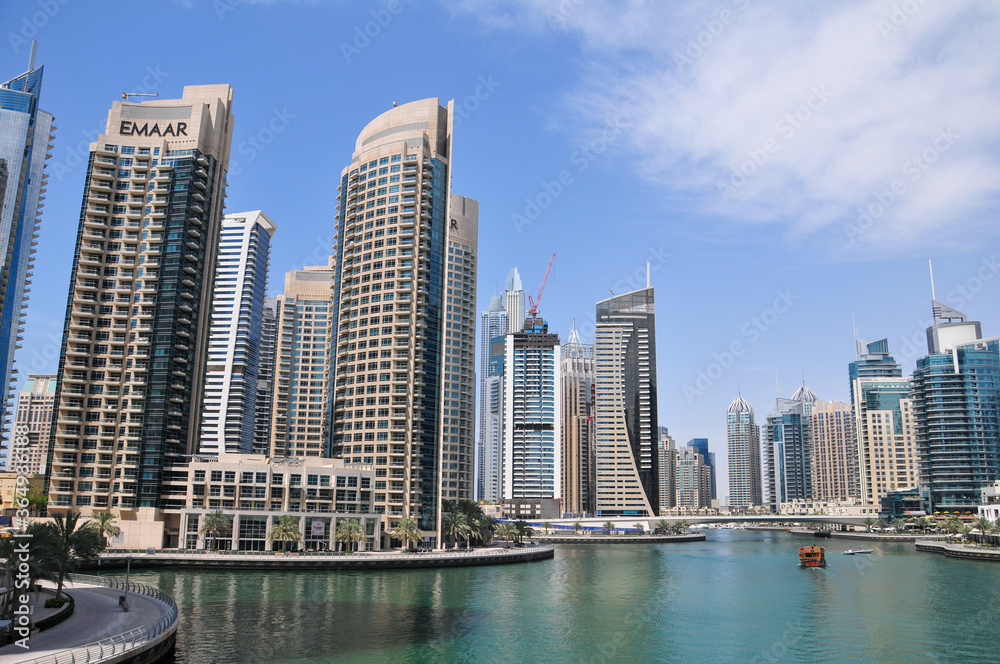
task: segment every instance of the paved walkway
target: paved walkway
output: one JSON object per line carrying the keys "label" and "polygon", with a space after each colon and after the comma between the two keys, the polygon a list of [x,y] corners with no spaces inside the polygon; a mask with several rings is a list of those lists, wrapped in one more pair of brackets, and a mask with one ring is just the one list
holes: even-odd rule
{"label": "paved walkway", "polygon": [[120,634],[152,622],[169,611],[165,604],[151,598],[129,593],[130,611],[126,613],[117,605],[121,590],[83,585],[66,584],[66,588],[75,599],[76,607],[73,615],[62,623],[43,632],[34,632],[30,637],[27,650],[13,644],[0,648],[0,664],[10,664],[27,661],[63,650]]}

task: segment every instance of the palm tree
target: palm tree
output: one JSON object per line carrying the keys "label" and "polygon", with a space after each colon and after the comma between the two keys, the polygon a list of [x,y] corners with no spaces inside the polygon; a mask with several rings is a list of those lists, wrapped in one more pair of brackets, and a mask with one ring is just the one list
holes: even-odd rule
{"label": "palm tree", "polygon": [[43,564],[49,565],[57,577],[57,599],[61,598],[65,576],[73,572],[81,560],[92,560],[98,558],[101,546],[100,537],[95,528],[84,526],[80,527],[80,513],[71,511],[54,517],[52,522],[45,524],[49,531],[49,535],[43,538],[41,547],[34,545],[42,550]]}
{"label": "palm tree", "polygon": [[447,515],[444,525],[444,533],[451,538],[453,547],[457,548],[458,538],[467,538],[471,530],[468,517],[465,513],[452,513]]}
{"label": "palm tree", "polygon": [[611,520],[605,522],[602,527],[605,531],[607,536],[611,536],[615,529],[615,525]]}
{"label": "palm tree", "polygon": [[690,526],[690,522],[686,520],[681,520],[674,525],[679,535],[685,533]]}
{"label": "palm tree", "polygon": [[579,535],[583,527],[581,523],[576,521],[573,525],[574,533],[578,535]]}
{"label": "palm tree", "polygon": [[[52,535],[47,523],[33,522],[25,530],[25,535],[30,538],[31,553],[27,561],[28,566],[27,571],[29,589],[38,580],[46,580],[55,583],[58,578],[48,558],[47,553],[51,546]],[[20,567],[21,561],[16,548],[21,540],[10,537],[0,538],[0,571],[3,575],[3,587],[14,588],[17,574],[25,572]]]}
{"label": "palm tree", "polygon": [[523,539],[526,537],[531,537],[535,534],[533,529],[526,521],[520,520],[515,522],[514,523],[518,539],[518,543],[523,543]]}
{"label": "palm tree", "polygon": [[974,522],[975,526],[980,532],[979,540],[981,545],[984,545],[986,541],[986,536],[993,530],[993,522],[985,516],[979,516]]}
{"label": "palm tree", "polygon": [[973,529],[972,525],[963,523],[961,526],[961,534],[963,535],[963,539],[968,540],[968,537]]}
{"label": "palm tree", "polygon": [[517,536],[517,528],[513,523],[507,522],[499,525],[496,531],[496,535],[503,538],[509,547],[509,542]]}
{"label": "palm tree", "polygon": [[896,533],[900,534],[905,532],[906,521],[902,519],[894,519],[892,522],[892,526]]}
{"label": "palm tree", "polygon": [[115,525],[116,516],[106,511],[96,512],[92,515],[92,521],[89,521],[87,525],[95,529],[101,538],[102,545],[102,549],[107,548],[108,542],[111,538],[117,537],[121,532],[120,528]]}
{"label": "palm tree", "polygon": [[417,540],[420,536],[420,531],[416,520],[411,517],[402,517],[393,528],[389,529],[389,534],[392,538],[401,540],[403,544],[403,549],[408,551],[410,540]]}
{"label": "palm tree", "polygon": [[215,540],[220,534],[224,535],[228,535],[232,533],[232,525],[233,521],[232,517],[225,515],[220,508],[206,515],[204,522],[200,530],[200,534],[212,534],[211,546],[209,548],[214,550]]}
{"label": "palm tree", "polygon": [[888,523],[884,518],[880,518],[876,521],[876,525],[880,532],[882,532],[888,528]]}
{"label": "palm tree", "polygon": [[476,533],[476,538],[485,545],[491,542],[498,525],[496,519],[481,513],[473,518],[472,526]]}
{"label": "palm tree", "polygon": [[299,518],[291,515],[281,515],[277,521],[273,522],[271,527],[267,533],[267,541],[270,546],[275,540],[282,541],[282,551],[285,552],[288,542],[300,542],[302,538],[302,534],[300,531],[300,525]]}
{"label": "palm tree", "polygon": [[550,529],[552,525],[550,521],[544,521],[542,525],[545,535],[549,535],[549,529]]}
{"label": "palm tree", "polygon": [[644,527],[642,523],[635,523],[633,527],[637,530],[637,534],[640,535],[644,534]]}
{"label": "palm tree", "polygon": [[670,522],[666,520],[661,520],[657,522],[657,531],[663,534],[667,533],[671,526]]}
{"label": "palm tree", "polygon": [[347,544],[348,548],[352,550],[357,550],[357,548],[352,548],[352,545],[359,545],[365,541],[366,537],[365,530],[358,519],[344,519],[337,523],[335,535],[335,540]]}
{"label": "palm tree", "polygon": [[864,520],[864,524],[866,528],[866,532],[870,533],[875,523],[875,519],[869,517]]}

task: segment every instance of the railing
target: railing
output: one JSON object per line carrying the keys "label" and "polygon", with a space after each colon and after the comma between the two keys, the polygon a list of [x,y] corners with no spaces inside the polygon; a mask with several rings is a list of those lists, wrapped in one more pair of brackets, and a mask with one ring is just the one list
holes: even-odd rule
{"label": "railing", "polygon": [[460,548],[420,552],[394,553],[385,553],[370,551],[298,551],[294,552],[256,551],[236,551],[228,550],[210,551],[202,549],[180,550],[156,550],[155,554],[149,554],[147,550],[114,550],[106,551],[101,555],[104,560],[125,560],[128,556],[173,559],[219,559],[223,560],[240,558],[275,559],[297,558],[350,559],[344,562],[383,560],[453,558],[458,557],[521,556],[539,551],[553,549],[551,545],[544,544],[517,548],[466,549]]}
{"label": "railing", "polygon": [[121,590],[148,597],[162,602],[168,606],[168,612],[155,621],[115,636],[86,644],[30,660],[23,660],[22,664],[95,664],[109,660],[150,643],[176,628],[179,616],[177,605],[171,596],[154,587],[132,582],[128,583],[116,578],[106,578],[89,575],[72,574],[73,583],[81,583]]}

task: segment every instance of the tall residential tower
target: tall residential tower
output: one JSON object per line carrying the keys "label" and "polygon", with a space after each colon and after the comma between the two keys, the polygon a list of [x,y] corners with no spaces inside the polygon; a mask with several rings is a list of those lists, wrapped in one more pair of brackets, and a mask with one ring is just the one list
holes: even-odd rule
{"label": "tall residential tower", "polygon": [[736,508],[747,508],[763,505],[760,433],[752,406],[740,395],[730,405],[727,412],[727,436],[729,467],[729,486],[730,506]]}
{"label": "tall residential tower", "polygon": [[226,215],[222,221],[221,238],[217,262],[209,343],[209,355],[205,382],[200,453],[251,453],[253,444],[264,303],[267,288],[270,241],[277,227],[263,212],[258,211]]}
{"label": "tall residential tower", "polygon": [[364,460],[365,449],[371,447],[376,470],[375,509],[386,514],[390,528],[402,515],[416,518],[429,544],[439,542],[442,502],[474,498],[476,266],[478,234],[478,203],[451,193],[453,101],[445,108],[432,98],[393,107],[370,122],[358,137],[350,164],[344,168],[339,188],[334,301],[336,348],[332,443],[334,455]]}
{"label": "tall residential tower", "polygon": [[113,103],[105,130],[91,146],[67,305],[57,387],[57,417],[49,476],[49,509],[92,511],[179,507],[184,500],[165,488],[173,478],[171,467],[197,451],[213,286],[233,126],[232,89],[227,85],[185,86],[182,98]]}

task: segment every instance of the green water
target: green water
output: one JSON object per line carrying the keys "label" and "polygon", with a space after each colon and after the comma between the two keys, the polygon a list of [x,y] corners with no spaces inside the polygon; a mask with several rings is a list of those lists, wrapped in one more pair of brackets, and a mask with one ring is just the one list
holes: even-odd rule
{"label": "green water", "polygon": [[557,548],[555,560],[519,565],[441,570],[370,572],[303,572],[155,571],[133,575],[174,595],[181,609],[176,663],[341,662],[1000,662],[1000,564],[959,561],[914,550],[912,544],[873,543],[876,553],[865,557],[838,554],[852,542],[827,539],[828,568],[802,569],[797,566],[797,547],[813,541],[784,533],[712,531],[707,542],[651,545],[564,545]]}

